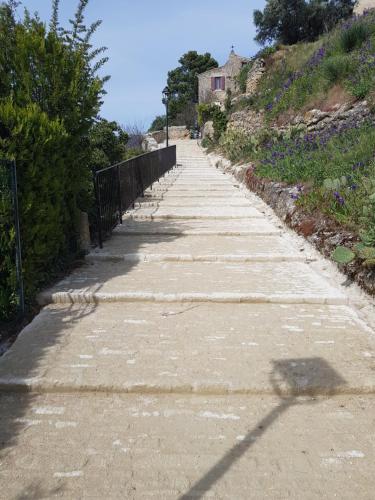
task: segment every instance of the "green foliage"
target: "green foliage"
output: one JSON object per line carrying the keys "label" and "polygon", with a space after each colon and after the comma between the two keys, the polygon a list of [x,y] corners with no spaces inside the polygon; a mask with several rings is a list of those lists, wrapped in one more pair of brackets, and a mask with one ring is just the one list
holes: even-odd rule
{"label": "green foliage", "polygon": [[354,252],[347,248],[343,246],[338,246],[334,251],[331,256],[332,260],[333,260],[339,264],[348,264],[354,260],[356,256]]}
{"label": "green foliage", "polygon": [[329,84],[333,85],[341,81],[353,72],[353,61],[349,55],[337,54],[326,59],[322,65],[322,69],[324,77],[328,80]]}
{"label": "green foliage", "polygon": [[[167,83],[172,94],[172,98],[170,104],[170,114],[172,122],[179,125],[185,125],[189,127],[194,124],[195,118],[191,112],[195,112],[195,105],[198,101],[198,75],[210,69],[218,67],[218,63],[209,53],[199,54],[195,51],[189,51],[180,58],[178,67],[168,73],[168,78]],[[187,107],[190,111],[188,114],[186,112]],[[178,123],[175,121],[179,118]]]}
{"label": "green foliage", "polygon": [[211,139],[208,137],[204,137],[202,140],[201,144],[203,148],[207,148],[205,149],[212,147],[213,145],[212,139]]}
{"label": "green foliage", "polygon": [[236,83],[240,92],[244,93],[246,92],[246,88],[248,75],[253,65],[253,62],[249,62],[242,67],[239,74],[236,77]]}
{"label": "green foliage", "polygon": [[228,115],[230,113],[233,107],[232,100],[232,91],[231,89],[227,89],[226,94],[226,96],[224,104],[225,111]]}
{"label": "green foliage", "polygon": [[362,22],[360,23],[355,23],[347,29],[342,31],[339,38],[339,45],[343,53],[348,53],[362,46],[363,42],[367,40],[370,36],[371,32],[368,25]]}
{"label": "green foliage", "polygon": [[166,125],[166,116],[164,115],[158,115],[160,116],[156,116],[151,125],[148,132],[159,131],[163,130]]}
{"label": "green foliage", "polygon": [[222,135],[219,142],[220,148],[226,157],[230,159],[234,163],[246,161],[260,153],[265,144],[274,139],[274,133],[267,129],[262,129],[256,134],[249,135],[237,129],[231,128],[224,133]]}
{"label": "green foliage", "polygon": [[[101,22],[95,22],[87,28],[84,24],[84,11],[89,0],[80,0],[68,31],[58,26],[58,1],[54,0],[50,30],[36,16],[32,16],[26,11],[23,21],[15,13],[15,2],[0,4],[0,157],[17,160],[21,233],[23,248],[23,269],[25,280],[26,298],[30,302],[38,288],[63,269],[78,253],[78,236],[79,210],[87,210],[90,205],[89,191],[91,185],[89,132],[100,108],[104,82],[109,78],[99,78],[96,73],[106,61],[106,57],[96,59],[106,48],[92,49],[91,38]],[[7,319],[11,313],[9,309],[14,281],[15,264],[12,249],[11,215],[3,203],[0,207],[0,253],[2,257],[0,265],[0,320]]]}
{"label": "green foliage", "polygon": [[95,123],[90,131],[89,139],[90,141],[90,167],[96,170],[122,161],[126,155],[126,145],[129,138],[127,133],[115,122],[110,122],[104,119],[100,119]]}
{"label": "green foliage", "polygon": [[206,103],[202,103],[198,105],[197,106],[198,120],[198,124],[199,126],[203,126],[206,122],[212,120],[214,112],[218,105]]}
{"label": "green foliage", "polygon": [[338,0],[334,2],[327,0],[316,1],[300,0],[267,0],[264,11],[254,10],[254,23],[257,29],[257,35],[255,39],[260,43],[264,43],[272,41],[277,41],[281,43],[290,45],[302,41],[310,41],[315,40],[318,36],[332,28],[340,19],[345,19],[351,16],[356,2],[355,0]]}
{"label": "green foliage", "polygon": [[220,110],[219,106],[215,106],[213,112],[212,117],[213,121],[214,135],[213,139],[217,144],[220,139],[223,133],[226,131],[227,127],[228,119],[226,113]]}
{"label": "green foliage", "polygon": [[309,43],[300,43],[291,47],[281,47],[277,55],[269,60],[266,71],[261,80],[252,107],[258,110],[265,109],[267,121],[271,121],[284,114],[298,111],[325,99],[329,90],[336,85],[338,85],[359,99],[367,98],[375,88],[375,11],[371,11],[365,15],[351,19],[344,23],[340,23],[335,29],[321,37],[317,42]]}

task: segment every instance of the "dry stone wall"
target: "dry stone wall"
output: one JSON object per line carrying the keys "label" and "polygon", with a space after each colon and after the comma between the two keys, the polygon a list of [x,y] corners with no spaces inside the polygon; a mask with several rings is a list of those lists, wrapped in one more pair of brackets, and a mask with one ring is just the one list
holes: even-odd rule
{"label": "dry stone wall", "polygon": [[[368,119],[374,119],[369,105],[367,101],[361,101],[357,102],[350,102],[335,106],[331,111],[324,111],[317,109],[310,110],[303,114],[298,114],[288,123],[284,125],[279,125],[273,124],[268,127],[280,133],[285,133],[292,127],[300,126],[311,132],[319,131],[336,126],[341,126],[347,122],[351,122],[354,120],[360,123]],[[253,135],[266,126],[263,112],[258,113],[252,110],[242,110],[232,114],[228,126],[231,129],[236,129],[248,135]]]}
{"label": "dry stone wall", "polygon": [[252,95],[256,92],[259,83],[265,71],[265,61],[260,58],[254,62],[252,67],[248,74],[246,86],[246,95]]}

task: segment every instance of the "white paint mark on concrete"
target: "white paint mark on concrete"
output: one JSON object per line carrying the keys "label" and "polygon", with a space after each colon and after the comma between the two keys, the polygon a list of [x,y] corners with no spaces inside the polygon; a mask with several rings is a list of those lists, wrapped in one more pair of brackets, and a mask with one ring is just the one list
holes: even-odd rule
{"label": "white paint mark on concrete", "polygon": [[337,455],[337,457],[346,459],[353,458],[364,458],[365,456],[366,455],[362,452],[357,450],[350,450],[352,451],[340,452]]}
{"label": "white paint mark on concrete", "polygon": [[141,320],[131,319],[127,319],[129,320],[124,320],[124,323],[129,324],[147,324],[150,323],[146,320]]}
{"label": "white paint mark on concrete", "polygon": [[282,326],[282,329],[285,329],[292,332],[304,332],[304,329],[301,328],[296,326],[290,325],[286,325]]}
{"label": "white paint mark on concrete", "polygon": [[137,362],[133,359],[129,360],[127,360],[127,364],[129,365],[133,365]]}
{"label": "white paint mark on concrete", "polygon": [[60,415],[64,414],[66,408],[62,407],[57,407],[47,406],[45,407],[36,407],[32,409],[33,413],[40,415]]}
{"label": "white paint mark on concrete", "polygon": [[86,360],[90,359],[93,359],[93,356],[91,355],[79,355],[79,358],[82,359],[88,359]]}
{"label": "white paint mark on concrete", "polygon": [[72,471],[70,472],[55,472],[53,477],[58,478],[75,478],[84,476],[82,471]]}
{"label": "white paint mark on concrete", "polygon": [[368,358],[372,358],[373,356],[373,354],[369,352],[365,351],[366,352],[362,352],[363,357]]}
{"label": "white paint mark on concrete", "polygon": [[16,417],[15,422],[27,425],[28,426],[34,426],[39,425],[43,422],[41,420],[37,420],[24,418],[17,418]]}
{"label": "white paint mark on concrete", "polygon": [[99,353],[101,355],[120,355],[124,354],[124,351],[118,350],[109,349],[108,347],[104,347]]}
{"label": "white paint mark on concrete", "polygon": [[113,441],[112,445],[115,446],[121,446],[122,444],[120,440],[119,439],[114,441]]}
{"label": "white paint mark on concrete", "polygon": [[335,341],[331,340],[326,340],[328,341],[315,341],[315,344],[335,344]]}
{"label": "white paint mark on concrete", "polygon": [[165,372],[160,372],[159,375],[160,376],[177,377],[179,375],[176,373],[174,373],[166,371]]}
{"label": "white paint mark on concrete", "polygon": [[92,367],[92,365],[84,364],[73,364],[69,365],[65,365],[66,367],[71,368],[88,368]]}
{"label": "white paint mark on concrete", "polygon": [[74,428],[78,426],[77,422],[71,421],[58,421],[54,423],[53,422],[49,422],[53,424],[54,424],[57,429],[72,428]]}
{"label": "white paint mark on concrete", "polygon": [[259,344],[254,342],[242,342],[241,345],[253,347],[259,346]]}
{"label": "white paint mark on concrete", "polygon": [[240,416],[233,414],[216,413],[208,411],[204,411],[206,412],[201,412],[197,415],[202,418],[222,419],[235,420],[239,420]]}

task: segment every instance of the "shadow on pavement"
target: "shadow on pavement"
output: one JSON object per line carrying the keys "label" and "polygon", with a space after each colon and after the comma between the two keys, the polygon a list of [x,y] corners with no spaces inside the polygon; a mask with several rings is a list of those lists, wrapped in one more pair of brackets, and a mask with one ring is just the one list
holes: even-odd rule
{"label": "shadow on pavement", "polygon": [[[13,345],[0,359],[0,456],[17,443],[17,436],[27,428],[29,424],[25,416],[39,394],[31,391],[27,388],[39,374],[48,371],[48,354],[53,350],[62,350],[72,328],[84,318],[95,313],[98,306],[94,303],[72,304],[74,303],[44,308],[21,333]],[[178,232],[178,227],[170,221],[152,223],[153,229],[157,234],[153,234],[154,242],[170,241],[182,236]],[[75,270],[60,283],[57,288],[74,291],[80,288],[80,276],[84,275],[90,263],[87,263]],[[112,279],[116,274],[111,274],[111,270],[115,270],[124,275],[140,263],[136,262],[124,262],[118,267],[108,266],[109,271],[106,275],[106,281]],[[92,285],[91,289],[94,293],[100,291],[104,283],[99,282]],[[135,238],[131,244],[131,252],[135,254],[138,250]],[[110,239],[105,245],[104,249],[110,249]],[[129,249],[124,248],[124,253],[129,253]],[[131,224],[138,225],[142,226],[142,222]],[[68,283],[72,278],[72,284]]]}
{"label": "shadow on pavement", "polygon": [[324,396],[333,396],[339,388],[347,383],[323,358],[303,358],[301,359],[290,359],[273,361],[273,368],[270,378],[274,391],[280,398],[280,403],[253,428],[249,431],[244,439],[233,447],[185,494],[181,496],[179,500],[185,500],[193,498],[198,499],[202,498],[229,470],[271,426],[279,418],[292,406],[314,404],[319,402],[318,396],[324,394]]}

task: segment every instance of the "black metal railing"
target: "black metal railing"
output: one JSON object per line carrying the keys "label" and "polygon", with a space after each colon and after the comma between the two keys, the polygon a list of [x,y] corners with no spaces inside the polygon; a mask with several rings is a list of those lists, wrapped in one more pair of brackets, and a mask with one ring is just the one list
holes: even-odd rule
{"label": "black metal railing", "polygon": [[122,214],[130,208],[134,206],[136,199],[144,195],[144,191],[150,187],[176,165],[176,146],[172,146],[141,155],[131,159],[103,169],[93,172],[94,188],[95,192],[97,219],[97,233],[99,245],[102,248],[104,240],[109,237],[115,226],[122,223]]}
{"label": "black metal railing", "polygon": [[[2,233],[0,243],[0,250],[6,255],[2,255],[2,259],[7,259],[7,255],[14,268],[15,280],[14,287],[9,288],[9,283],[14,280],[8,280],[8,286],[4,281],[3,286],[6,296],[0,297],[4,301],[2,305],[11,314],[16,307],[18,314],[23,316],[25,312],[25,304],[24,289],[22,271],[22,252],[20,230],[20,222],[18,202],[18,191],[16,162],[2,159],[0,159],[0,222]],[[0,266],[0,280],[7,280],[7,275],[9,270]]]}

